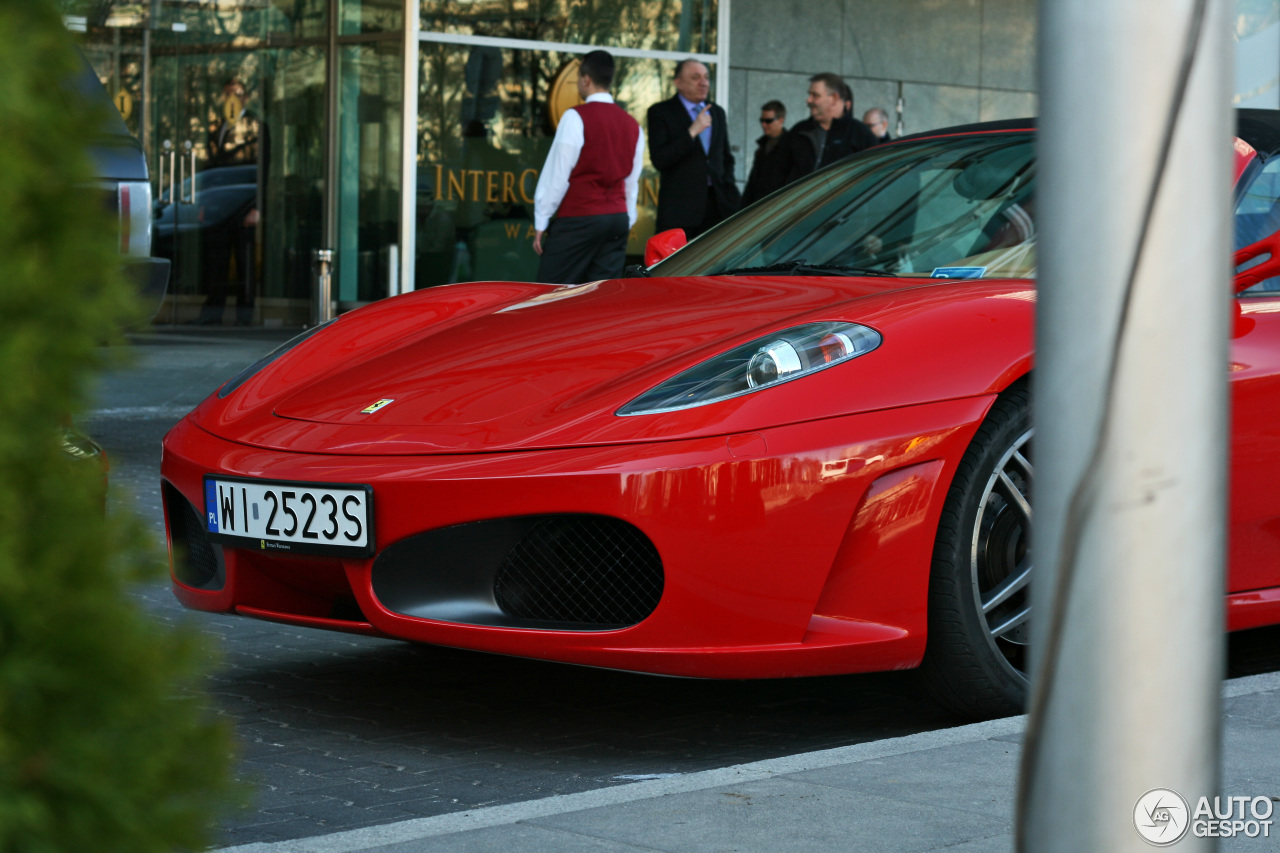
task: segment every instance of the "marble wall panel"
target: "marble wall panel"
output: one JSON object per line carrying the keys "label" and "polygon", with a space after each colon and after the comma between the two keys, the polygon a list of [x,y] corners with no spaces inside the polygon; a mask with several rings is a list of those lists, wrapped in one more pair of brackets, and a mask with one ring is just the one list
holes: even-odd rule
{"label": "marble wall panel", "polygon": [[980,121],[990,121],[1028,117],[1038,115],[1038,96],[1033,92],[1021,92],[1002,90],[982,89],[980,100]]}
{"label": "marble wall panel", "polygon": [[982,29],[981,82],[982,87],[1031,91],[1036,91],[1036,0],[983,0]]}
{"label": "marble wall panel", "polygon": [[841,44],[840,29],[843,0],[807,0],[802,4],[785,4],[772,0],[732,0],[730,15],[730,59],[733,66],[764,70],[799,71],[809,74],[830,70],[839,72],[841,65]]}
{"label": "marble wall panel", "polygon": [[744,155],[748,152],[748,148],[744,143],[744,139],[751,138],[746,135],[749,131],[748,122],[759,118],[747,108],[750,71],[742,69],[730,68],[730,93],[729,102],[725,107],[728,124],[730,149],[735,159],[735,176],[741,186],[745,181],[746,173],[743,165]]}
{"label": "marble wall panel", "polygon": [[957,124],[1030,115],[1038,110],[1035,92],[1036,0],[817,0],[783,8],[774,0],[732,0],[730,131],[740,181],[747,175],[759,132],[758,110],[764,101],[777,98],[787,105],[789,126],[806,117],[805,94],[809,75],[830,69],[842,73],[853,89],[857,118],[872,106],[882,106],[891,113],[891,131],[896,137],[898,86],[904,95],[904,132],[909,134]]}
{"label": "marble wall panel", "polygon": [[980,90],[977,88],[920,84],[904,84],[904,114],[905,134],[911,134],[955,125],[978,122],[980,114]]}
{"label": "marble wall panel", "polygon": [[977,87],[980,83],[982,43],[982,0],[899,0],[893,3],[882,0],[844,0],[842,51],[842,73],[850,77],[876,78]]}

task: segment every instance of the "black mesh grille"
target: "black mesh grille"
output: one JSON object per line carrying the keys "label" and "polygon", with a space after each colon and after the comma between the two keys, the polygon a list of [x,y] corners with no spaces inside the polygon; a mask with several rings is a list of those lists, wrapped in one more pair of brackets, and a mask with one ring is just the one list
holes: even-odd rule
{"label": "black mesh grille", "polygon": [[494,594],[499,607],[508,614],[521,619],[625,628],[641,621],[656,609],[663,590],[662,562],[654,546],[640,530],[613,517],[585,516],[550,516],[537,523],[506,556],[494,580]]}
{"label": "black mesh grille", "polygon": [[200,518],[193,507],[181,494],[166,486],[169,514],[170,531],[174,550],[174,571],[178,580],[187,585],[202,588],[214,586],[218,576],[218,561],[213,545],[207,538]]}

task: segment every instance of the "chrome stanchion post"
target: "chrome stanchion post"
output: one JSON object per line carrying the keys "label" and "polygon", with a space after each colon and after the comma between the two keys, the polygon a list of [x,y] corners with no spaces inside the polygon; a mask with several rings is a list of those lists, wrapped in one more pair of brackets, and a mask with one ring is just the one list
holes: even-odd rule
{"label": "chrome stanchion post", "polygon": [[330,249],[319,249],[314,251],[314,262],[316,278],[316,298],[315,321],[317,325],[327,322],[334,317],[334,309],[332,297],[332,267],[334,251]]}

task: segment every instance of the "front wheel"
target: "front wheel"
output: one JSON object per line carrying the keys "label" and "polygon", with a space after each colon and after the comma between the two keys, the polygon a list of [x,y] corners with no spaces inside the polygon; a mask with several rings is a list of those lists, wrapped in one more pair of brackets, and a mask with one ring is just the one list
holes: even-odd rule
{"label": "front wheel", "polygon": [[947,497],[937,533],[930,579],[928,640],[922,670],[927,684],[941,704],[966,717],[987,718],[1022,713],[1028,693],[1030,606],[1028,583],[1033,569],[1028,545],[1032,513],[1030,501],[1032,437],[1029,384],[1024,380],[1000,395],[961,460]]}

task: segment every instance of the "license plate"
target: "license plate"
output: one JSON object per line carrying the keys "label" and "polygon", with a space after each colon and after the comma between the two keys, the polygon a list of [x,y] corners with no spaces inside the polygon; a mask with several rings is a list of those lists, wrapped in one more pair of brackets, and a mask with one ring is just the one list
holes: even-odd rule
{"label": "license plate", "polygon": [[260,551],[341,556],[371,556],[373,552],[372,509],[372,488],[366,485],[354,485],[235,479],[207,475],[204,479],[205,497],[205,518],[209,535],[213,539]]}

